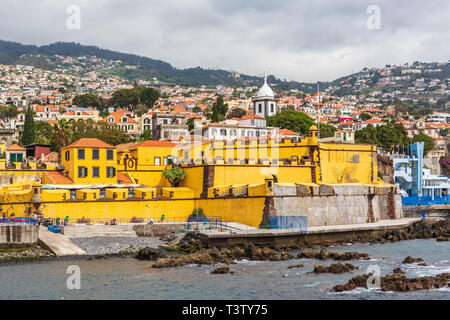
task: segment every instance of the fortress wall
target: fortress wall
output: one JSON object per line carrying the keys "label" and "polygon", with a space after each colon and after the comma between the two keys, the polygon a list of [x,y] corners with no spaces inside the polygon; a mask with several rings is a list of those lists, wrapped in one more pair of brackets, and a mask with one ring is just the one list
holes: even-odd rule
{"label": "fortress wall", "polygon": [[46,218],[50,217],[63,219],[68,215],[70,220],[74,220],[83,218],[91,219],[91,222],[95,222],[95,219],[130,219],[134,217],[142,218],[147,217],[159,218],[164,214],[167,221],[171,221],[175,218],[186,218],[191,214],[194,207],[194,201],[189,199],[183,200],[167,200],[147,201],[143,200],[139,201],[119,200],[103,201],[99,200],[95,201],[82,201],[48,202],[41,205],[40,209]]}
{"label": "fortress wall", "polygon": [[198,207],[202,208],[206,216],[221,216],[224,221],[233,221],[249,225],[254,227],[258,227],[262,221],[265,205],[266,197],[256,197],[248,198],[245,197],[241,198],[222,198],[204,199],[198,200]]}
{"label": "fortress wall", "polygon": [[29,244],[33,244],[37,243],[39,235],[39,227],[36,225],[0,225],[0,245],[8,245]]}
{"label": "fortress wall", "polygon": [[[364,185],[321,185],[319,188],[319,194],[314,196],[292,196],[296,188],[285,184],[278,187],[276,183],[274,187],[273,207],[272,214],[282,216],[308,216],[308,226],[312,227],[315,226],[355,224],[371,222],[371,220],[375,222],[382,219],[390,219],[388,214],[389,208],[389,194],[385,193],[377,194],[375,189],[371,192],[371,187]],[[395,218],[402,218],[401,200],[400,195],[394,195],[394,202]]]}

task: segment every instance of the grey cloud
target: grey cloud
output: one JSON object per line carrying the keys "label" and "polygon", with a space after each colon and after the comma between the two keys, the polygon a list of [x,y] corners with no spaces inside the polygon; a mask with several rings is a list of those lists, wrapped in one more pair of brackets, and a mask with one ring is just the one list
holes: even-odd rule
{"label": "grey cloud", "polygon": [[[164,1],[144,0],[127,1],[113,0],[71,0],[55,1],[45,0],[21,1],[3,0],[0,4],[0,11],[8,12],[0,22],[0,38],[34,44],[44,44],[56,41],[76,41],[119,51],[139,54],[167,61],[178,67],[201,66],[207,68],[222,68],[261,76],[265,68],[278,77],[303,81],[330,80],[365,67],[422,60],[448,60],[450,36],[448,15],[450,4],[448,0],[426,1],[413,0],[381,1],[358,0],[342,1],[325,0],[311,1],[288,0],[274,1],[250,0],[168,0]],[[65,26],[67,15],[65,11],[69,4],[77,4],[81,7],[82,19],[82,30],[68,30]],[[366,8],[373,3],[381,8],[381,30],[368,30],[366,26]]]}

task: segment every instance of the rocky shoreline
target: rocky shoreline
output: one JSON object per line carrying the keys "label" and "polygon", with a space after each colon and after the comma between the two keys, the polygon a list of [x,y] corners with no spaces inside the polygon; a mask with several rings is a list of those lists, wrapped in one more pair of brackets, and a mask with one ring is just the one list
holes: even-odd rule
{"label": "rocky shoreline", "polygon": [[18,246],[6,248],[0,248],[0,263],[6,263],[24,261],[34,261],[41,260],[47,258],[56,257],[53,253],[37,245],[31,246]]}
{"label": "rocky shoreline", "polygon": [[[450,273],[444,273],[434,276],[430,276],[415,278],[406,278],[405,274],[400,268],[396,268],[392,273],[380,278],[380,290],[384,291],[399,292],[403,292],[423,290],[439,289],[450,285]],[[356,276],[349,280],[347,284],[334,286],[331,292],[338,292],[351,291],[357,288],[368,288],[367,283],[372,274],[366,274],[362,275]]]}
{"label": "rocky shoreline", "polygon": [[[81,238],[72,240],[89,253],[85,256],[73,256],[72,258],[102,259],[112,257],[133,257],[138,259],[156,261],[155,268],[178,266],[194,263],[199,264],[230,263],[240,259],[267,261],[279,261],[303,258],[312,258],[322,260],[369,260],[370,258],[367,254],[354,252],[337,253],[329,252],[323,248],[343,243],[326,241],[320,244],[286,247],[280,246],[258,247],[253,246],[225,248],[220,249],[214,248],[208,248],[193,232],[189,232],[182,238],[170,237],[163,239],[143,239],[139,238],[133,239],[133,243],[129,243],[129,238],[124,242],[117,238],[111,237],[106,240],[100,237],[87,239]],[[419,222],[402,231],[397,230],[387,231],[383,236],[372,239],[356,239],[351,243],[364,243],[379,244],[404,240],[421,239],[429,239],[433,238],[437,241],[450,241],[450,219],[435,222],[427,221]],[[45,249],[36,245],[24,247],[0,249],[0,264],[5,262],[36,261],[46,259],[61,259]],[[295,258],[288,250],[302,250]],[[320,251],[311,251],[306,248],[322,248]]]}
{"label": "rocky shoreline", "polygon": [[374,239],[371,243],[379,243],[392,242],[404,240],[423,239],[429,239],[433,238],[439,241],[450,241],[450,220],[446,219],[437,222],[421,221],[413,225],[408,227],[406,230],[402,231],[397,230],[387,231],[384,236]]}

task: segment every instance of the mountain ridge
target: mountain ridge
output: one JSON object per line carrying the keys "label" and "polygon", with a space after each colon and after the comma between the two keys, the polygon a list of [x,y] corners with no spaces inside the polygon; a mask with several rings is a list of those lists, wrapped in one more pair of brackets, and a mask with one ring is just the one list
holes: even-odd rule
{"label": "mountain ridge", "polygon": [[[84,45],[74,42],[56,42],[46,45],[39,46],[33,45],[25,45],[18,42],[10,41],[0,40],[0,63],[7,64],[13,64],[17,63],[22,55],[26,54],[41,55],[56,55],[76,57],[79,56],[94,56],[105,59],[112,60],[120,60],[129,65],[138,66],[138,72],[130,76],[131,81],[135,77],[141,76],[146,78],[155,77],[164,82],[196,86],[205,85],[259,85],[264,78],[240,73],[240,77],[232,77],[233,73],[225,70],[217,69],[207,69],[199,67],[182,69],[176,68],[169,63],[164,61],[134,54],[128,53],[123,53],[90,45]],[[284,81],[269,75],[268,80],[281,89],[298,89],[307,92],[312,92],[317,85],[314,83],[306,83],[294,81]]]}

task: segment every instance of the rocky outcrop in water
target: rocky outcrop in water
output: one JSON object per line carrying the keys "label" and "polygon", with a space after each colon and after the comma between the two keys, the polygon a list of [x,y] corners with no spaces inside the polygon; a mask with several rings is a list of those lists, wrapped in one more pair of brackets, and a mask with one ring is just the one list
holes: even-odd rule
{"label": "rocky outcrop in water", "polygon": [[160,258],[166,258],[167,256],[159,250],[155,249],[147,248],[143,249],[140,249],[137,254],[136,257],[138,260],[147,260],[154,261]]}
{"label": "rocky outcrop in water", "polygon": [[413,263],[424,262],[423,258],[412,258],[411,256],[407,256],[403,261],[402,263],[405,264],[409,264]]}
{"label": "rocky outcrop in water", "polygon": [[290,269],[295,268],[302,268],[305,266],[302,264],[299,264],[295,265],[289,266],[286,268]]}
{"label": "rocky outcrop in water", "polygon": [[297,258],[312,258],[322,260],[326,260],[328,259],[345,261],[352,260],[370,260],[369,255],[365,253],[351,252],[338,253],[336,252],[329,252],[325,248],[318,252],[316,251],[310,251],[305,249],[297,255]]}
{"label": "rocky outcrop in water", "polygon": [[314,265],[314,269],[311,273],[319,274],[324,273],[331,273],[340,274],[352,271],[357,269],[359,268],[349,263],[344,263],[346,264],[340,263],[336,263],[334,264],[329,265],[331,266],[327,266],[320,264],[316,264]]}
{"label": "rocky outcrop in water", "polygon": [[229,267],[225,265],[226,266],[222,266],[217,268],[210,273],[212,274],[225,274],[230,273],[230,269]]}
{"label": "rocky outcrop in water", "polygon": [[[434,276],[429,276],[417,278],[406,278],[405,274],[396,268],[397,271],[380,278],[381,291],[405,292],[409,291],[426,290],[437,289],[449,286],[450,280],[450,273],[445,273]],[[335,292],[351,291],[359,287],[367,289],[367,281],[372,274],[366,274],[354,277],[347,282],[349,283],[342,285],[337,285],[333,287],[332,291]]]}
{"label": "rocky outcrop in water", "polygon": [[162,258],[157,259],[155,263],[152,267],[157,268],[177,267],[191,264],[212,265],[210,264],[223,263],[230,264],[234,263],[234,260],[241,260],[243,259],[259,261],[282,261],[296,258],[294,256],[283,250],[279,253],[274,249],[263,247],[262,248],[251,245],[244,248],[236,247],[230,249],[226,248],[218,249],[205,249],[192,253],[179,256],[178,257]]}

